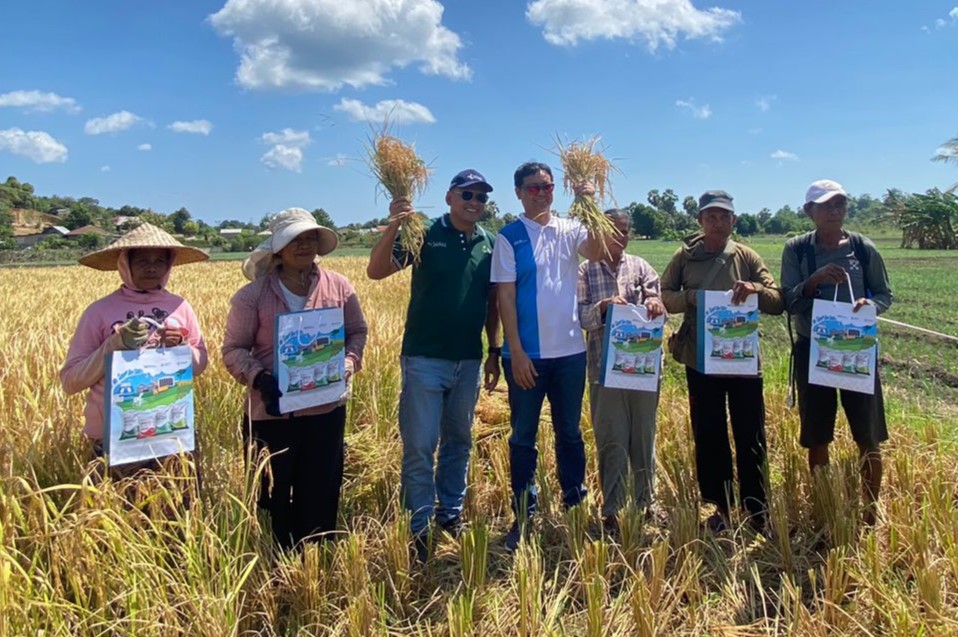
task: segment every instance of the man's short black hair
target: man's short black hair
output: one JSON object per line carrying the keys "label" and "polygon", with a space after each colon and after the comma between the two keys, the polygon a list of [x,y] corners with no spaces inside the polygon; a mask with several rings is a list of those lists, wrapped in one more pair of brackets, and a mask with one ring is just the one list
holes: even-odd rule
{"label": "man's short black hair", "polygon": [[532,161],[521,164],[516,170],[514,174],[514,182],[516,188],[520,188],[523,184],[524,179],[530,175],[533,175],[541,171],[547,173],[550,177],[554,179],[551,169],[547,164],[539,162],[530,162]]}

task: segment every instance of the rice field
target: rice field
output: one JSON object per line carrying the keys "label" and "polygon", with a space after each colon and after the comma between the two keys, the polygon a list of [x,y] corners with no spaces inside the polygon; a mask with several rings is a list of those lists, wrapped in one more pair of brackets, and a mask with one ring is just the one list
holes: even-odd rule
{"label": "rice field", "polygon": [[[117,276],[78,267],[22,268],[0,271],[0,297],[5,300],[0,339],[0,635],[398,636],[679,635],[958,635],[958,439],[950,378],[958,358],[954,346],[882,330],[884,356],[890,360],[888,386],[891,439],[885,447],[885,479],[879,523],[872,530],[860,527],[857,454],[842,423],[830,470],[810,477],[798,439],[798,413],[785,407],[785,333],[782,320],[763,322],[771,492],[771,533],[760,537],[743,525],[713,537],[700,527],[707,510],[699,507],[684,386],[677,365],[668,363],[658,421],[658,501],[670,517],[650,524],[632,510],[623,512],[621,537],[615,542],[599,533],[598,486],[591,429],[584,417],[590,500],[567,514],[561,511],[551,434],[547,425],[540,430],[541,512],[534,540],[509,556],[500,541],[509,525],[508,411],[504,384],[479,400],[466,513],[470,528],[458,541],[437,533],[433,557],[424,568],[410,561],[407,520],[398,504],[400,447],[396,417],[400,382],[398,355],[408,291],[408,272],[374,283],[365,279],[365,258],[352,256],[325,261],[354,282],[366,313],[371,333],[349,411],[340,540],[291,554],[278,553],[255,506],[256,471],[246,472],[240,433],[243,392],[222,367],[219,352],[230,295],[244,283],[237,262],[204,263],[175,270],[169,288],[189,299],[200,317],[212,359],[196,387],[202,482],[197,491],[178,468],[139,484],[100,482],[86,462],[88,448],[81,435],[82,396],[64,396],[57,375],[79,314],[89,303],[117,287]],[[894,318],[954,333],[955,256],[889,252],[889,263],[900,305]],[[676,244],[633,243],[660,271]],[[777,276],[781,246],[759,245]]]}

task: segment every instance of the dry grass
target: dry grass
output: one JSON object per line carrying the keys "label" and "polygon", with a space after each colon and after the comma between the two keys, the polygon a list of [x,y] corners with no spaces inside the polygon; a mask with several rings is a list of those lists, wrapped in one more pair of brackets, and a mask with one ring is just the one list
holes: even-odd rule
{"label": "dry grass", "polygon": [[[429,171],[427,164],[417,154],[412,146],[389,134],[389,125],[385,125],[371,137],[366,148],[368,165],[384,190],[390,195],[391,199],[405,199],[411,202],[424,191],[428,183]],[[426,228],[420,214],[413,214],[403,220],[401,228],[400,241],[403,248],[418,262]]]}
{"label": "dry grass", "polygon": [[374,284],[364,279],[364,258],[328,260],[355,283],[373,332],[349,409],[347,468],[342,510],[343,540],[296,554],[278,555],[254,506],[253,477],[245,473],[239,429],[243,390],[224,371],[218,352],[231,292],[245,283],[236,263],[199,264],[174,271],[171,289],[187,297],[198,311],[211,351],[211,368],[196,382],[204,480],[201,494],[186,501],[178,475],[160,476],[131,490],[90,482],[80,427],[82,398],[64,396],[56,379],[72,330],[83,307],[116,287],[116,276],[75,267],[3,271],[0,287],[6,306],[0,333],[0,593],[0,636],[39,635],[289,635],[494,636],[517,635],[797,635],[958,635],[958,466],[952,422],[905,410],[910,403],[888,388],[893,437],[886,448],[886,483],[881,520],[872,531],[860,528],[856,453],[841,423],[831,471],[812,481],[797,443],[797,415],[784,408],[783,360],[768,352],[766,372],[773,533],[767,540],[742,527],[723,537],[712,538],[701,531],[684,388],[674,364],[668,365],[658,423],[658,500],[672,516],[663,528],[647,524],[632,510],[623,511],[623,535],[617,542],[598,534],[597,481],[592,433],[584,419],[591,500],[570,516],[560,512],[553,437],[545,425],[540,436],[541,517],[535,540],[510,557],[500,541],[509,524],[508,409],[503,389],[480,398],[466,509],[472,529],[458,541],[437,535],[432,562],[424,570],[410,563],[405,540],[409,521],[397,511],[400,457],[396,415],[400,379],[397,359],[408,290],[407,273]]}
{"label": "dry grass", "polygon": [[567,193],[573,193],[575,186],[583,182],[591,182],[595,188],[595,196],[577,194],[569,210],[569,216],[582,222],[591,235],[604,239],[615,236],[616,232],[614,225],[603,213],[598,203],[604,201],[607,195],[611,196],[610,176],[615,169],[611,161],[604,156],[598,137],[593,137],[585,141],[574,141],[564,145],[560,139],[556,138],[556,153],[559,157],[564,171],[563,184]]}

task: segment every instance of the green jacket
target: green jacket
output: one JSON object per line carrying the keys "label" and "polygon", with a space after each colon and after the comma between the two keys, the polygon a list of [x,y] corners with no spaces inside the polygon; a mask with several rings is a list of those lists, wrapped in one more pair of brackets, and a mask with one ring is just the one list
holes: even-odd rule
{"label": "green jacket", "polygon": [[774,315],[782,314],[784,310],[784,297],[759,254],[747,246],[734,242],[731,260],[717,274],[706,289],[701,286],[724,249],[717,252],[706,252],[701,233],[685,238],[683,246],[677,249],[661,277],[661,298],[669,314],[684,313],[683,323],[668,346],[676,361],[696,369],[696,341],[697,337],[696,292],[700,289],[719,291],[729,291],[738,280],[754,282],[758,290],[758,305],[761,312]]}

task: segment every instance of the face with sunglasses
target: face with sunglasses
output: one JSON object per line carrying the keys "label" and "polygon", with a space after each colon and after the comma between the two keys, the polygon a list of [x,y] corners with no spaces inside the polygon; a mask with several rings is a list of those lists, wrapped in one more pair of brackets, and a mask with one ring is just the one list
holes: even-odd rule
{"label": "face with sunglasses", "polygon": [[471,231],[483,213],[490,196],[481,186],[463,188],[454,188],[447,191],[446,199],[454,225],[460,230]]}
{"label": "face with sunglasses", "polygon": [[524,178],[522,186],[516,188],[516,194],[522,204],[526,216],[534,219],[550,213],[553,201],[553,193],[555,185],[550,175],[541,170]]}

